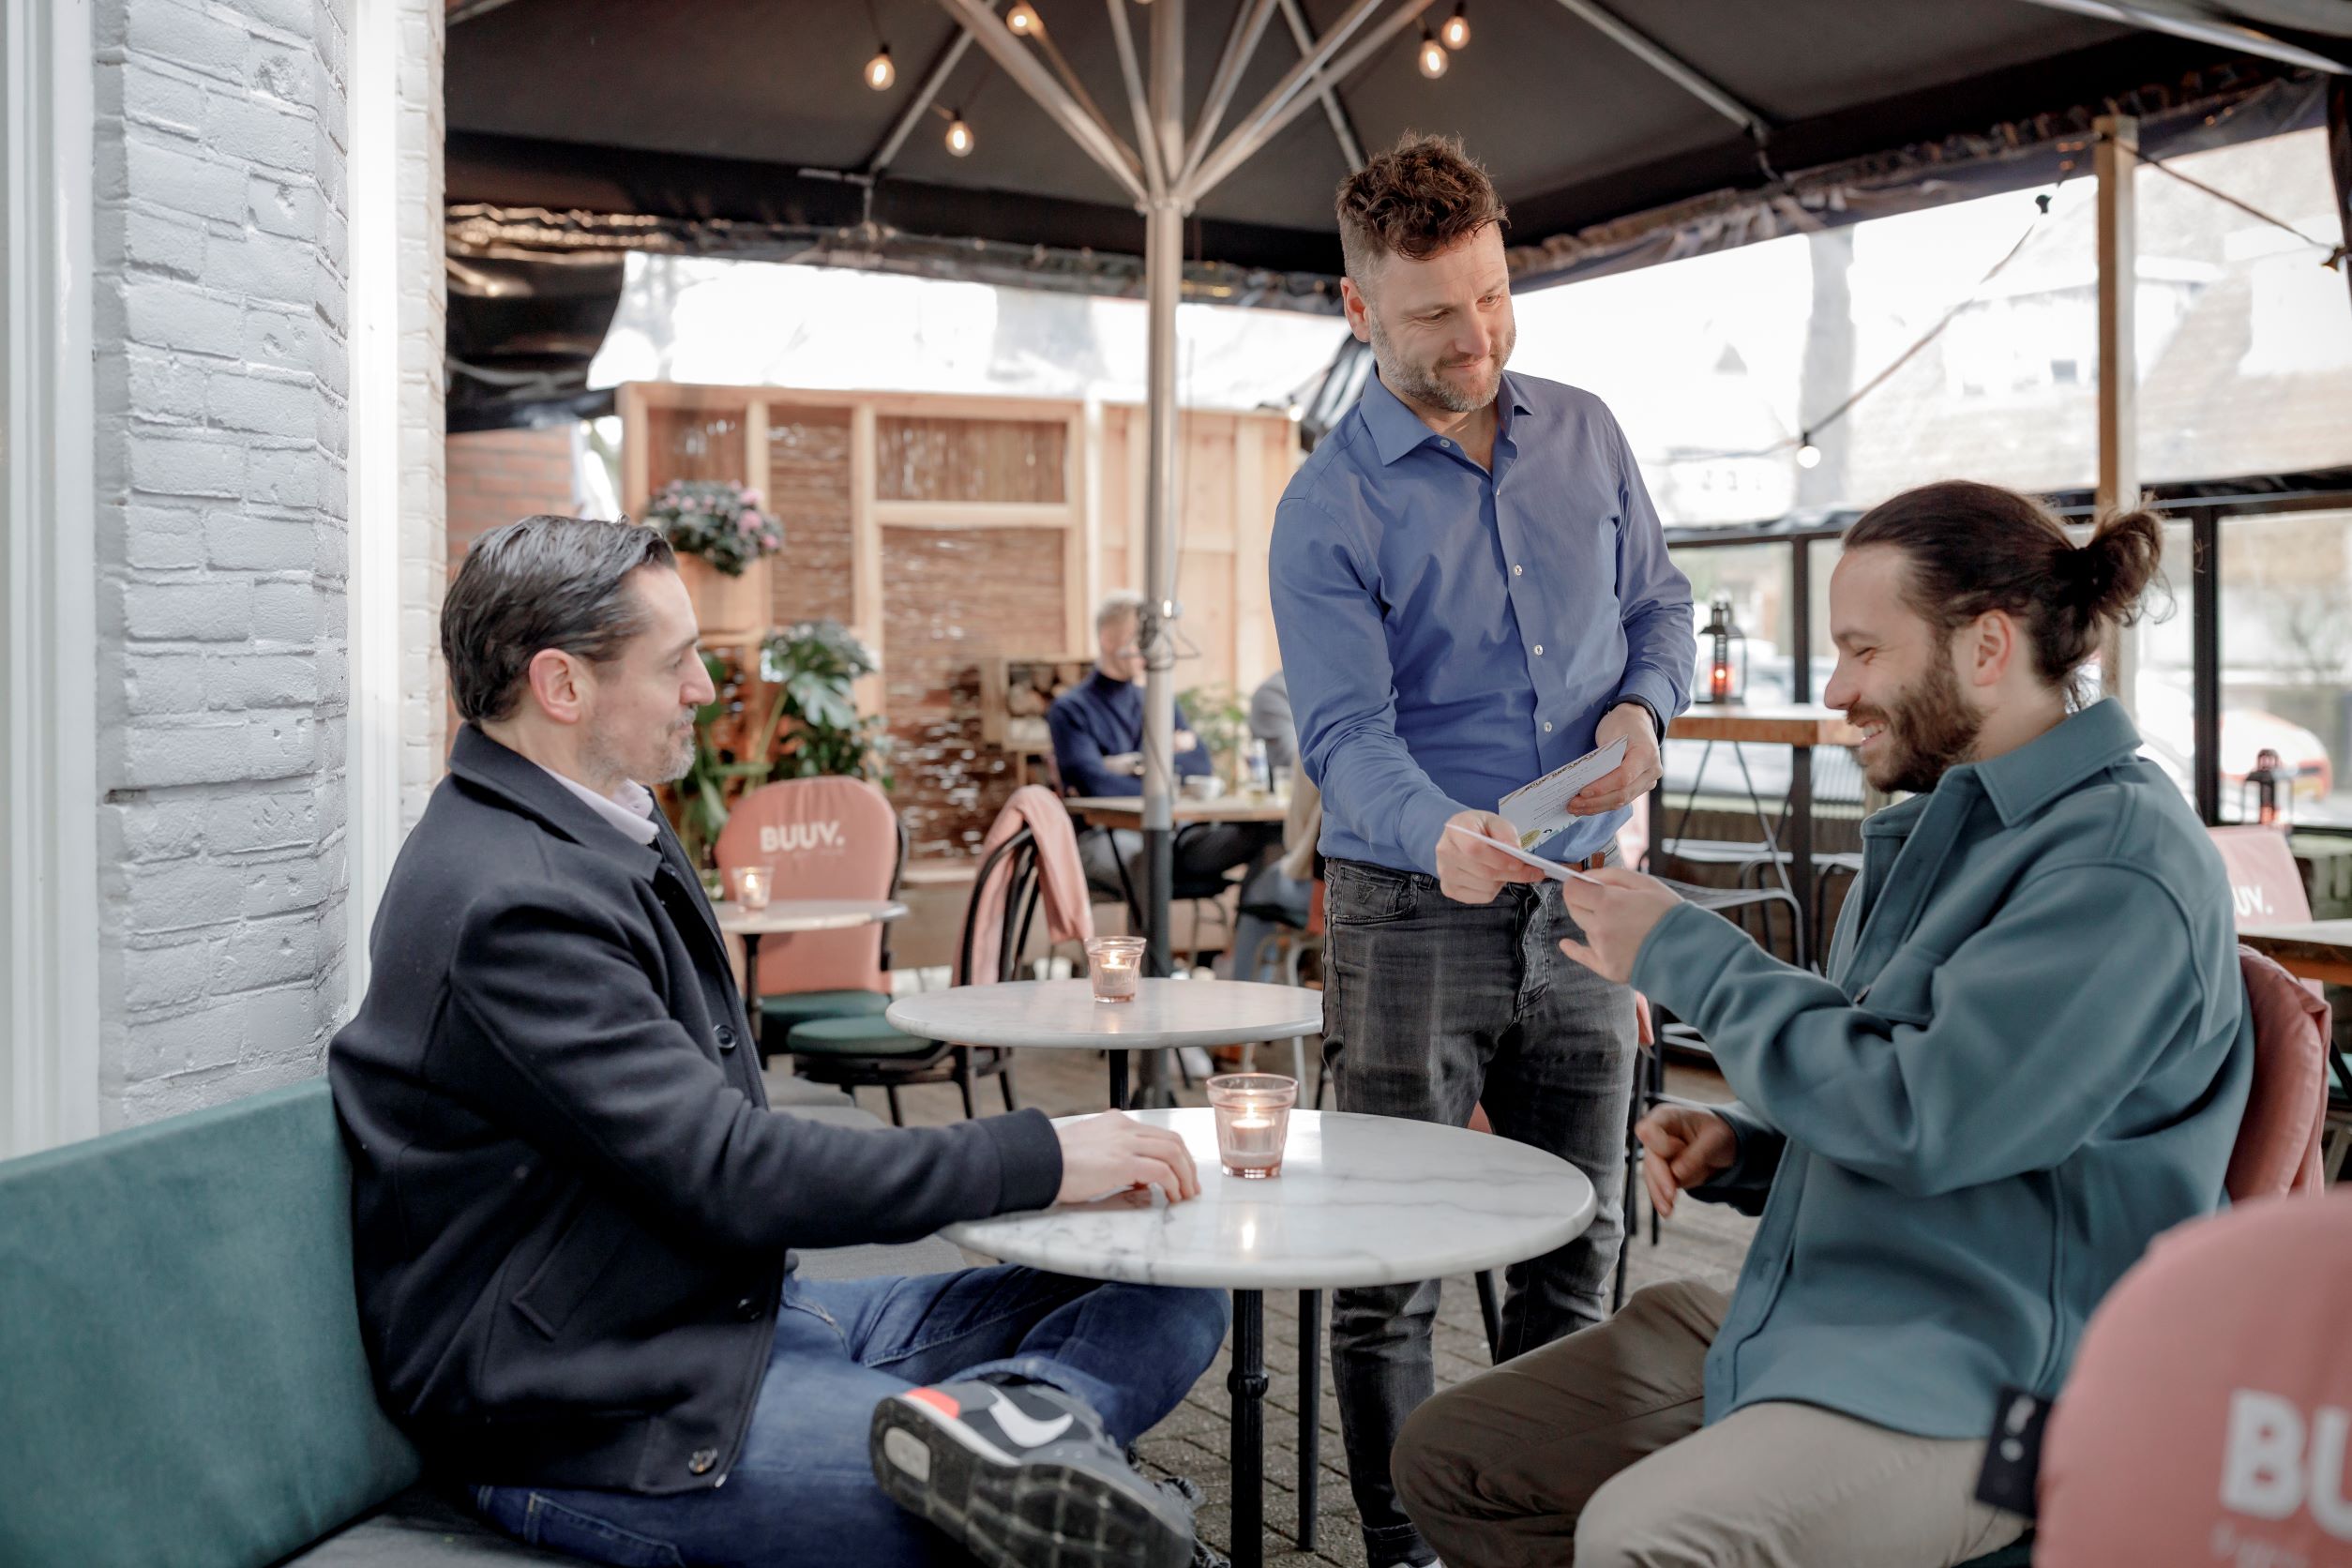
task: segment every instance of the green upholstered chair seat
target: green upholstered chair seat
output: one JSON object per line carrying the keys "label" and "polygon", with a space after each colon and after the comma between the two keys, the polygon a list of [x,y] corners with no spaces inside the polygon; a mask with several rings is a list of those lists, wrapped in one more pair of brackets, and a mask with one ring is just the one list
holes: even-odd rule
{"label": "green upholstered chair seat", "polygon": [[277,1561],[408,1487],[420,1472],[415,1452],[378,1410],[354,1298],[349,1169],[325,1080],[315,1080],[0,1165],[0,1562],[134,1568],[225,1568]]}
{"label": "green upholstered chair seat", "polygon": [[828,1057],[925,1057],[938,1049],[935,1042],[903,1033],[879,1015],[822,1019],[795,1026],[790,1033],[783,1048],[795,1056]]}
{"label": "green upholstered chair seat", "polygon": [[788,1031],[805,1022],[845,1018],[880,1018],[893,1000],[887,995],[860,988],[799,992],[762,996],[760,1002],[763,1037],[771,1041],[782,1039]]}

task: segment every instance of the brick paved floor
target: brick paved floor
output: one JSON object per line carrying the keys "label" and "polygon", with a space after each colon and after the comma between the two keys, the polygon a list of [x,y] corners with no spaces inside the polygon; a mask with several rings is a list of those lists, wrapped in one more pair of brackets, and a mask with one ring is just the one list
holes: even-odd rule
{"label": "brick paved floor", "polygon": [[[1298,1299],[1296,1293],[1272,1293],[1266,1299],[1266,1352],[1270,1380],[1265,1440],[1265,1561],[1275,1568],[1364,1568],[1366,1560],[1349,1490],[1327,1361],[1321,1381],[1318,1526],[1314,1551],[1298,1548]],[[1201,1538],[1221,1549],[1229,1548],[1230,1516],[1229,1360],[1223,1351],[1183,1405],[1143,1439],[1140,1448],[1148,1470],[1190,1475],[1205,1495],[1198,1520]],[[1728,1289],[1748,1245],[1755,1222],[1713,1205],[1690,1204],[1662,1228],[1660,1244],[1650,1245],[1646,1227],[1633,1244],[1628,1288],[1694,1275]],[[1016,1076],[1020,1102],[1058,1115],[1101,1108],[1106,1080],[1102,1059],[1089,1052],[1034,1052],[1018,1059]],[[1447,1387],[1485,1370],[1489,1362],[1472,1282],[1466,1277],[1445,1281],[1435,1334],[1438,1386]],[[901,1091],[909,1123],[938,1124],[961,1117],[960,1099],[953,1085]],[[1696,1100],[1727,1097],[1720,1079],[1710,1073],[1675,1068],[1668,1073],[1671,1093]],[[1001,1107],[994,1083],[984,1083],[975,1095],[984,1113]],[[862,1102],[886,1117],[880,1092],[868,1090]],[[1206,1103],[1196,1090],[1179,1094],[1185,1104]]]}

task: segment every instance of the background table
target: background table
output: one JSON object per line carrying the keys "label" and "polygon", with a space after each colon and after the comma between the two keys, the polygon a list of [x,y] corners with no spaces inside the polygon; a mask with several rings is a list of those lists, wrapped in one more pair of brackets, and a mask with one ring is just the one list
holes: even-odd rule
{"label": "background table", "polygon": [[[1288,796],[1267,795],[1229,795],[1205,800],[1180,796],[1171,802],[1173,822],[1179,825],[1196,822],[1233,822],[1281,823],[1286,821],[1289,804]],[[1141,796],[1126,797],[1072,797],[1063,803],[1073,815],[1108,819],[1132,819],[1132,823],[1123,821],[1117,825],[1140,827],[1143,814]]]}
{"label": "background table", "polygon": [[713,905],[721,930],[741,939],[746,949],[744,989],[748,1027],[764,1066],[767,1056],[763,1041],[759,973],[759,952],[762,937],[845,929],[901,919],[909,912],[907,905],[890,900],[804,899],[774,899],[758,911],[746,910],[729,900]]}
{"label": "background table", "polygon": [[[1667,731],[1674,739],[1787,746],[1793,751],[1788,806],[1788,888],[1798,906],[1799,931],[1814,930],[1815,882],[1812,752],[1817,746],[1855,746],[1863,736],[1838,710],[1809,704],[1765,707],[1696,704],[1672,721]],[[1653,794],[1650,841],[1654,853],[1671,853],[1661,844],[1658,796]]]}
{"label": "background table", "polygon": [[2269,957],[2299,977],[2340,985],[2352,985],[2352,920],[2338,920],[2239,927],[2238,940]]}
{"label": "background table", "polygon": [[896,999],[884,1015],[892,1025],[912,1035],[958,1044],[1018,1048],[1104,1049],[1109,1053],[1109,1105],[1123,1108],[1127,1102],[1127,1050],[1254,1044],[1321,1033],[1322,994],[1301,988],[1244,981],[1151,979],[1138,980],[1137,1000],[1122,1003],[1096,1003],[1089,980],[1004,982],[916,993]]}
{"label": "background table", "polygon": [[[1319,1362],[1319,1291],[1331,1288],[1408,1282],[1485,1269],[1542,1255],[1581,1235],[1596,1213],[1596,1194],[1581,1171],[1552,1154],[1502,1138],[1443,1125],[1354,1114],[1292,1111],[1282,1174],[1267,1181],[1228,1177],[1218,1164],[1212,1110],[1188,1108],[1137,1113],[1139,1119],[1181,1133],[1199,1166],[1203,1190],[1198,1199],[1170,1206],[1147,1192],[950,1226],[942,1234],[975,1253],[1073,1276],[1138,1283],[1226,1288],[1234,1293],[1232,1367],[1233,1561],[1241,1568],[1257,1568],[1263,1556],[1263,1290],[1302,1290],[1302,1373]],[[1303,1389],[1300,1442],[1300,1543],[1311,1547],[1315,1502],[1319,1394]]]}

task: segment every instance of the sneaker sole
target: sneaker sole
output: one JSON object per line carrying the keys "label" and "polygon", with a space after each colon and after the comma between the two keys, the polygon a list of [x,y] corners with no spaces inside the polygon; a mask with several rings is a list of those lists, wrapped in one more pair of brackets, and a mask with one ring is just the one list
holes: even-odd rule
{"label": "sneaker sole", "polygon": [[1190,1568],[1192,1534],[1172,1525],[1154,1506],[1094,1471],[1045,1460],[1016,1461],[956,1423],[910,1401],[891,1397],[877,1404],[869,1434],[869,1458],[878,1480],[891,1500],[948,1533],[988,1568]]}

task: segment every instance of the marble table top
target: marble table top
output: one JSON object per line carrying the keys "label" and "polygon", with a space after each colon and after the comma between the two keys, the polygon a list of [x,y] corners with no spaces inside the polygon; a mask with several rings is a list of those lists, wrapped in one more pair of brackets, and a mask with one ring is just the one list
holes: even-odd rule
{"label": "marble table top", "polygon": [[910,912],[904,904],[888,900],[819,899],[777,898],[757,912],[746,911],[729,900],[713,905],[722,930],[732,935],[776,935],[852,928],[902,918]]}
{"label": "marble table top", "polygon": [[1039,1048],[1147,1048],[1251,1044],[1321,1033],[1322,994],[1301,988],[1243,981],[1142,979],[1135,1001],[1120,1003],[1096,1003],[1087,979],[996,983],[916,993],[895,1000],[886,1012],[887,1022],[911,1035],[968,1045]]}
{"label": "marble table top", "polygon": [[1199,1198],[1170,1206],[1154,1190],[950,1226],[942,1233],[972,1252],[1078,1277],[1244,1289],[1304,1289],[1408,1282],[1500,1266],[1545,1253],[1581,1235],[1595,1215],[1596,1195],[1585,1174],[1555,1155],[1489,1134],[1423,1123],[1338,1112],[1292,1111],[1281,1175],[1261,1181],[1227,1177],[1218,1165],[1211,1109],[1132,1112],[1139,1120],[1178,1130],[1194,1154],[1204,1188]]}

